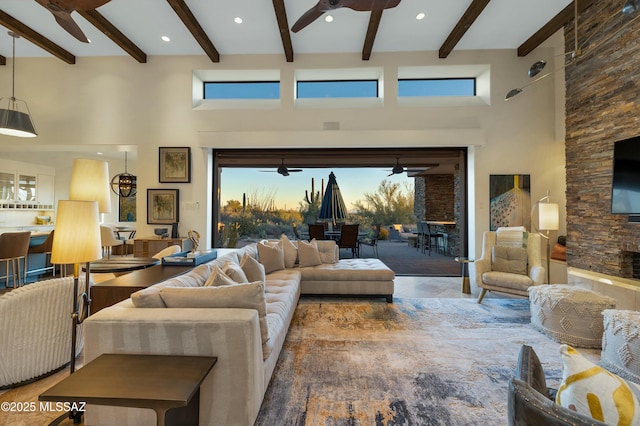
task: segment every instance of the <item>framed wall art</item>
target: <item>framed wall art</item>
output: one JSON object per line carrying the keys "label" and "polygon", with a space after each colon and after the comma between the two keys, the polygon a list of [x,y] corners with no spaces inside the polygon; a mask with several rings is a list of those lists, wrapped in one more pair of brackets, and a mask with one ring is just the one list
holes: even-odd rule
{"label": "framed wall art", "polygon": [[191,164],[190,147],[159,147],[159,183],[190,183],[191,179]]}
{"label": "framed wall art", "polygon": [[494,231],[499,227],[523,226],[528,230],[531,226],[530,214],[531,206],[530,181],[530,175],[518,174],[510,175],[490,175],[490,230]]}
{"label": "framed wall art", "polygon": [[136,222],[136,196],[135,196],[124,197],[120,196],[118,197],[119,205],[119,213],[118,218],[119,222]]}
{"label": "framed wall art", "polygon": [[147,224],[171,224],[179,222],[179,189],[147,189]]}

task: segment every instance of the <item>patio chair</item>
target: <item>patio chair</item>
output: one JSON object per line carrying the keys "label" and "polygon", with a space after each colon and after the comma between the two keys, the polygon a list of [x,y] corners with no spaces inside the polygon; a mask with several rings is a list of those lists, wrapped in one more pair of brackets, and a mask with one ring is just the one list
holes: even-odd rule
{"label": "patio chair", "polygon": [[[381,225],[377,223],[374,227],[375,231],[373,236],[361,239],[358,240],[358,245],[360,246],[364,245],[372,247],[373,252],[375,257],[379,257],[378,254],[378,244],[377,244],[380,234]],[[358,246],[358,253],[360,256],[360,249]]]}
{"label": "patio chair", "polygon": [[325,228],[323,224],[308,224],[309,232],[309,240],[315,239],[318,240],[324,240],[325,238]]}
{"label": "patio chair", "polygon": [[358,224],[344,224],[341,228],[340,237],[337,243],[339,249],[351,249],[352,257],[359,257],[358,234]]}

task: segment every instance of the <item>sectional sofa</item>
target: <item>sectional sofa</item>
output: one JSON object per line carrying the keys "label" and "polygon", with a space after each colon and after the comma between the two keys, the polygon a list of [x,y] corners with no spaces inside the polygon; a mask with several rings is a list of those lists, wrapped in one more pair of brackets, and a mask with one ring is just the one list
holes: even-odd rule
{"label": "sectional sofa", "polygon": [[[388,302],[392,301],[394,273],[378,259],[338,259],[339,250],[334,241],[317,241],[317,251],[309,257],[309,246],[304,242],[298,251],[298,243],[285,241],[252,244],[197,267],[185,274],[160,283],[134,294],[128,299],[91,316],[84,323],[86,363],[105,353],[157,354],[203,356],[215,356],[219,360],[200,387],[200,425],[252,425],[257,417],[264,395],[275,367],[300,295],[305,294],[383,296]],[[155,417],[154,411],[130,408],[90,406],[85,415],[86,425],[128,425],[153,424]],[[228,279],[236,279],[241,270],[245,277],[244,284],[224,283]]]}

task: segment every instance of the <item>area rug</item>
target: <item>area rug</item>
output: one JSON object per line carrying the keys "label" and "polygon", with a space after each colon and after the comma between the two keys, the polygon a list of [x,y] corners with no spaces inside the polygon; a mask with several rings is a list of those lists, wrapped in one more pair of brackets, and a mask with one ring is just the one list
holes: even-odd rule
{"label": "area rug", "polygon": [[525,299],[485,299],[481,305],[472,299],[395,299],[393,305],[379,300],[301,298],[257,421],[258,425],[507,425],[507,386],[516,366],[518,353],[522,344],[532,345],[551,379],[561,377],[559,345],[530,326],[529,302]]}

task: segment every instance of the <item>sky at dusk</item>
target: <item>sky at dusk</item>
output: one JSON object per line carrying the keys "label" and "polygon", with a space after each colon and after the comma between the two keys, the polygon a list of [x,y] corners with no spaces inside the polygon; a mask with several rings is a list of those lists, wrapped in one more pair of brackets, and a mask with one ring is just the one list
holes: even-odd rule
{"label": "sky at dusk", "polygon": [[364,194],[376,192],[382,180],[387,179],[392,183],[400,183],[404,190],[404,181],[413,187],[413,178],[408,178],[406,173],[386,177],[392,172],[387,168],[326,168],[309,168],[297,173],[292,173],[288,176],[283,176],[275,172],[263,172],[259,171],[272,169],[236,168],[223,168],[221,175],[221,206],[226,205],[228,200],[237,200],[241,202],[243,193],[249,194],[274,194],[275,207],[286,209],[298,209],[305,196],[305,190],[311,191],[311,180],[315,178],[315,190],[320,191],[322,178],[326,187],[331,170],[335,174],[337,182],[348,210],[353,210],[353,203],[359,200],[364,200]]}

